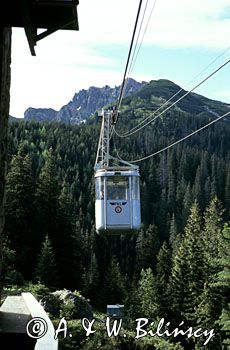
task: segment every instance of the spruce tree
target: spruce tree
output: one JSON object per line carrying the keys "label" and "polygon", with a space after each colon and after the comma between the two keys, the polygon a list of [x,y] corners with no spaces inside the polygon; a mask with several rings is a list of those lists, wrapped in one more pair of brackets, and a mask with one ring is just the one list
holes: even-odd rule
{"label": "spruce tree", "polygon": [[185,180],[183,176],[182,179],[179,180],[177,184],[176,195],[176,206],[174,202],[174,213],[172,214],[176,213],[176,218],[177,218],[176,222],[177,224],[178,230],[180,233],[183,229],[183,202],[186,190],[187,185]]}
{"label": "spruce tree", "polygon": [[188,265],[188,286],[190,293],[190,301],[188,304],[188,308],[185,312],[187,318],[193,320],[194,307],[198,304],[202,292],[204,287],[205,277],[205,271],[206,267],[204,253],[204,247],[203,234],[201,224],[201,218],[199,213],[198,204],[195,202],[191,209],[190,215],[187,222],[185,229],[185,239],[184,243],[187,251],[186,258],[186,262]]}
{"label": "spruce tree", "polygon": [[227,166],[226,169],[226,176],[225,187],[224,192],[225,190],[224,200],[226,211],[225,216],[228,221],[230,218],[230,166]]}
{"label": "spruce tree", "polygon": [[92,304],[98,306],[98,301],[97,294],[99,286],[99,280],[98,265],[95,253],[91,253],[90,259],[90,263],[88,267],[85,270],[82,277],[82,288],[84,296],[88,298]]}
{"label": "spruce tree", "polygon": [[192,205],[194,201],[193,198],[194,198],[192,193],[192,189],[190,183],[189,183],[186,188],[186,189],[183,201],[182,218],[182,227],[184,228],[186,224],[190,211]]}
{"label": "spruce tree", "polygon": [[230,268],[229,264],[230,240],[230,228],[229,224],[225,224],[222,233],[221,238],[219,244],[219,249],[218,262],[220,269],[212,285],[218,292],[221,296],[221,300],[222,311],[220,316],[218,322],[220,328],[223,344],[223,348],[228,349],[230,344],[229,340],[230,328],[230,305],[229,301],[230,289]]}
{"label": "spruce tree", "polygon": [[157,229],[155,225],[152,224],[148,226],[147,230],[141,230],[139,234],[138,235],[136,243],[136,272],[137,276],[138,276],[141,270],[144,269],[150,268],[154,268],[156,264],[156,259],[160,246]]}
{"label": "spruce tree", "polygon": [[172,270],[169,282],[169,304],[171,309],[170,311],[172,315],[172,323],[178,324],[178,322],[184,321],[184,314],[188,307],[187,302],[190,292],[188,287],[189,279],[189,268],[186,259],[186,251],[185,244],[183,239],[176,253],[173,258],[172,263]]}
{"label": "spruce tree", "polygon": [[203,241],[201,225],[201,219],[200,217],[197,203],[195,202],[192,207],[190,213],[185,229],[184,237],[178,250],[173,259],[172,276],[171,275],[170,285],[172,301],[172,308],[175,316],[176,314],[181,315],[184,321],[194,322],[194,317],[195,307],[199,304],[205,281],[205,262],[203,246]]}
{"label": "spruce tree", "polygon": [[170,310],[170,309],[167,302],[169,299],[169,280],[171,268],[171,259],[169,250],[167,246],[166,242],[164,242],[159,251],[157,258],[156,273],[155,286],[157,297],[157,312],[159,317],[164,317],[169,318]]}
{"label": "spruce tree", "polygon": [[[13,157],[11,162],[11,166],[7,176],[6,193],[7,198],[6,207],[6,224],[5,229],[9,239],[10,246],[16,253],[16,262],[18,270],[23,274],[26,279],[30,279],[32,276],[32,272],[34,268],[33,257],[37,252],[37,239],[34,220],[34,183],[32,173],[32,164],[30,156],[24,153],[23,144],[19,146],[18,154]],[[28,265],[28,258],[32,262]]]}
{"label": "spruce tree", "polygon": [[71,240],[70,244],[72,251],[71,255],[69,257],[69,261],[68,265],[72,276],[70,283],[74,284],[74,289],[78,290],[82,287],[82,283],[84,284],[83,276],[84,268],[87,270],[88,268],[88,263],[84,260],[92,258],[91,257],[92,251],[88,248],[87,241],[87,237],[86,233],[83,232],[80,221],[77,220],[75,226],[74,230],[70,238]]}
{"label": "spruce tree", "polygon": [[156,298],[155,283],[153,273],[151,268],[147,268],[146,270],[142,269],[140,274],[140,278],[138,284],[136,292],[137,294],[137,304],[136,306],[139,314],[138,317],[145,317],[154,320],[158,317],[157,312]]}
{"label": "spruce tree", "polygon": [[[218,258],[219,246],[221,238],[223,226],[223,210],[220,202],[215,195],[206,209],[204,215],[204,245],[205,267],[205,287],[199,304],[196,309],[197,324],[198,324],[207,330],[207,327],[215,328],[215,337],[210,344],[207,344],[207,349],[220,348],[220,332],[219,327],[216,327],[216,322],[221,314],[221,305],[219,302],[221,299],[217,289],[213,287],[213,282],[216,274],[219,270]],[[200,347],[201,342],[198,339],[195,346]]]}
{"label": "spruce tree", "polygon": [[[217,252],[216,256],[212,255],[212,268],[208,277],[208,280],[205,286],[201,301],[196,310],[197,322],[199,326],[205,329],[215,328],[215,336],[209,344],[207,344],[207,349],[211,350],[215,349],[220,350],[227,350],[229,345],[229,336],[230,328],[229,324],[230,310],[229,301],[230,287],[229,257],[230,227],[226,224],[219,234],[219,239],[217,243],[218,252]],[[199,349],[200,341],[196,340],[196,349]],[[213,200],[210,206],[212,208],[216,201]],[[221,221],[221,214],[216,224]],[[213,249],[211,251],[213,254]]]}
{"label": "spruce tree", "polygon": [[[223,228],[223,215],[224,211],[223,210],[222,205],[216,196],[211,200],[209,205],[206,209],[204,215],[204,233],[205,253],[208,265],[211,269],[213,264],[212,262],[218,255],[218,248],[222,230]],[[212,269],[209,274],[211,277],[213,273]]]}
{"label": "spruce tree", "polygon": [[48,236],[49,235],[46,235],[45,240],[42,245],[41,251],[38,257],[37,265],[35,271],[35,277],[38,282],[52,289],[57,286],[57,274],[55,258],[51,242]]}
{"label": "spruce tree", "polygon": [[171,253],[173,256],[176,252],[179,246],[181,237],[180,238],[180,234],[178,232],[175,216],[175,214],[173,214],[170,222],[169,239],[169,244],[171,252]]}
{"label": "spruce tree", "polygon": [[122,275],[121,274],[119,265],[116,258],[112,257],[110,265],[106,269],[103,283],[103,287],[101,293],[101,301],[104,305],[105,308],[107,304],[120,304],[124,303],[125,297],[125,290],[124,279]]}
{"label": "spruce tree", "polygon": [[71,282],[78,280],[72,276],[75,276],[75,272],[73,268],[73,255],[74,255],[73,251],[74,243],[73,245],[74,225],[74,221],[72,205],[72,199],[69,190],[68,186],[64,183],[62,187],[60,195],[58,199],[57,218],[57,224],[54,243],[55,254],[57,258],[57,266],[59,277],[60,275],[59,282],[61,287],[68,288],[73,288],[75,284]]}
{"label": "spruce tree", "polygon": [[59,188],[57,176],[57,170],[56,166],[54,153],[52,148],[50,148],[46,156],[45,163],[40,174],[39,179],[37,186],[36,197],[36,204],[37,224],[40,231],[41,237],[40,239],[42,240],[45,234],[49,234],[50,238],[57,238],[56,234],[58,223],[58,198],[60,193]]}

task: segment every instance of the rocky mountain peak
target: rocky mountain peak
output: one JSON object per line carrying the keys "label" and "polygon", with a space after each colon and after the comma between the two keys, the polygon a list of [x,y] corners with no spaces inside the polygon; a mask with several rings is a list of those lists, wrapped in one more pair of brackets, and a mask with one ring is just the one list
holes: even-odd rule
{"label": "rocky mountain peak", "polygon": [[[72,100],[65,105],[58,111],[56,111],[50,108],[38,108],[38,109],[30,107],[25,112],[24,117],[26,120],[47,121],[56,121],[63,122],[69,124],[79,124],[85,121],[98,110],[114,102],[118,99],[121,87],[122,86],[118,86],[112,87],[105,85],[104,87],[100,87],[90,86],[88,90],[83,89],[78,92],[74,94]],[[143,87],[148,83],[146,81],[139,82],[129,77],[125,91],[125,97],[133,94],[139,91]]]}

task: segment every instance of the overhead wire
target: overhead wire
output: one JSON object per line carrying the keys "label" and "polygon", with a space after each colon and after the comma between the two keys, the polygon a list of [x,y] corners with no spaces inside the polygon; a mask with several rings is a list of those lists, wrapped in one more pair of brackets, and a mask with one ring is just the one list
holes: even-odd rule
{"label": "overhead wire", "polygon": [[189,134],[182,138],[163,148],[149,155],[135,160],[129,161],[131,163],[137,163],[150,158],[159,154],[169,149],[183,141],[187,139],[201,131],[220,120],[229,115],[230,115],[230,111],[215,119],[198,129]]}
{"label": "overhead wire", "polygon": [[130,60],[129,68],[128,68],[125,80],[123,91],[121,97],[118,99],[120,99],[119,108],[117,108],[119,111],[121,104],[121,102],[124,96],[130,74],[133,69],[135,64],[141,47],[143,42],[144,37],[148,27],[152,14],[156,4],[156,0],[154,0],[153,5],[151,9],[150,13],[145,26],[141,39],[139,43],[138,50],[137,47],[138,43],[141,32],[142,27],[144,22],[145,14],[146,16],[146,11],[148,6],[149,0],[147,0],[145,4],[145,7],[143,12],[142,17],[139,28],[137,36],[131,59]]}
{"label": "overhead wire", "polygon": [[120,106],[123,94],[125,83],[127,73],[129,65],[130,59],[131,54],[133,46],[135,36],[138,22],[140,14],[142,4],[143,0],[140,0],[138,8],[135,22],[133,32],[131,41],[129,50],[127,59],[124,73],[122,83],[120,92],[117,105],[116,110],[119,111]]}
{"label": "overhead wire", "polygon": [[119,107],[118,109],[117,107],[118,113],[120,108],[122,99],[123,99],[128,82],[129,77],[130,75],[131,69],[133,66],[134,58],[137,47],[138,42],[140,35],[143,23],[146,11],[148,3],[149,0],[147,0],[145,4],[145,5],[141,20],[139,27],[138,33],[136,39],[135,45],[132,54],[132,56],[130,56],[130,62],[128,65],[127,72],[125,78],[124,86],[122,90],[122,94],[123,95],[119,96],[120,103]]}
{"label": "overhead wire", "polygon": [[141,21],[133,52],[132,54],[133,45],[136,33],[139,18],[141,10],[142,2],[142,0],[139,3],[137,14],[134,27],[130,46],[127,60],[124,74],[121,86],[120,93],[118,99],[116,107],[115,105],[114,115],[113,119],[114,118],[111,128],[110,136],[109,141],[111,140],[113,135],[114,129],[114,127],[117,121],[122,99],[123,99],[128,82],[128,78],[130,73],[130,68],[132,65],[138,41],[143,23],[147,7],[148,1],[148,0],[146,2]]}
{"label": "overhead wire", "polygon": [[[118,112],[120,108],[127,84],[128,80],[127,77],[130,73],[135,63],[146,31],[154,8],[157,0],[155,0],[142,37],[137,53],[136,54],[137,45],[140,35],[141,30],[143,23],[148,3],[148,0],[147,0],[143,14],[133,53],[131,58],[132,49],[133,45],[141,8],[142,0],[140,0],[131,42],[129,51],[122,83],[117,105],[115,110]],[[130,130],[122,134],[118,133],[115,128],[115,122],[112,129],[110,140],[115,130],[116,135],[120,137],[125,137],[130,136],[135,133],[139,131],[151,123],[157,118],[167,111],[184,98],[200,86],[230,62],[230,59],[220,66],[191,89],[169,106],[153,118],[153,119],[146,123],[145,122],[155,114],[166,105],[183,90],[182,88],[179,90],[172,96],[160,107],[136,126]],[[213,124],[222,119],[230,114],[230,112],[228,112],[214,120],[189,134],[177,141],[164,148],[145,157],[130,161],[130,163],[136,163],[144,160],[154,156],[169,149],[179,143],[190,137]],[[190,83],[194,80],[210,67],[214,63],[228,51],[230,46],[219,55],[206,67],[192,79],[189,83]],[[120,159],[122,159],[119,155],[115,144],[114,144],[117,155]],[[141,124],[145,123],[144,125]],[[142,125],[141,127],[138,126]]]}
{"label": "overhead wire", "polygon": [[[148,5],[149,0],[147,0],[145,4],[138,32],[133,52],[130,60],[130,64],[126,64],[127,69],[127,73],[125,75],[124,73],[123,83],[121,87],[121,91],[118,100],[117,107],[115,107],[115,113],[119,113],[119,108],[120,110],[122,100],[124,96],[126,88],[127,88],[128,81],[131,71],[132,71],[135,64],[146,32],[154,9],[156,4],[156,0],[154,0],[154,2],[147,20],[139,45],[138,49],[137,51],[137,47],[142,28]],[[111,127],[110,140],[112,138],[115,126],[115,122]],[[135,36],[134,34],[133,39]]]}
{"label": "overhead wire", "polygon": [[[124,137],[125,137],[125,135],[129,136],[128,134],[132,132],[133,130],[138,129],[139,126],[143,124],[150,118],[166,105],[175,97],[182,91],[185,89],[181,88],[179,90],[166,101],[155,111],[139,123],[129,130],[128,130],[122,134],[119,135],[117,136]],[[185,85],[188,85],[201,75],[204,72],[220,58],[230,49],[230,46],[229,46],[213,60],[203,69],[194,77]],[[153,122],[155,119],[154,117]],[[121,135],[123,136],[119,136]]]}
{"label": "overhead wire", "polygon": [[[135,54],[136,51],[136,46],[133,53],[133,57],[130,64],[130,68],[128,74],[129,77],[130,75],[130,74],[133,69],[135,64],[141,47],[143,42],[144,37],[146,33],[150,20],[152,16],[152,14],[156,4],[156,0],[154,0],[152,8],[151,8],[149,16],[147,20],[146,25],[143,32],[139,45],[136,55]],[[145,13],[148,5],[148,0],[147,0],[145,8],[145,12],[144,13],[142,22],[143,22]],[[137,47],[137,43],[140,35],[138,35],[136,45]],[[141,29],[142,25],[141,26],[138,34],[140,34]],[[135,58],[134,59],[134,54],[135,56]]]}
{"label": "overhead wire", "polygon": [[[148,125],[158,118],[163,114],[170,109],[180,101],[184,98],[190,93],[192,92],[200,86],[209,79],[230,62],[230,60],[228,60],[216,69],[206,77],[200,82],[178,99],[165,109],[157,115],[152,119],[137,129],[129,132],[127,135],[127,133],[119,134],[114,127],[115,134],[119,137],[127,137],[132,135],[137,132],[141,130]],[[157,112],[154,112],[148,116],[145,120],[149,119]]]}

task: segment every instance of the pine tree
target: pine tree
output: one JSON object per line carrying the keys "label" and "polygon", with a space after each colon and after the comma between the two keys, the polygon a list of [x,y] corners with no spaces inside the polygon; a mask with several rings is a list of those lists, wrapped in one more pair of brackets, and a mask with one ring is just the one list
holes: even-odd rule
{"label": "pine tree", "polygon": [[187,186],[185,193],[183,202],[182,217],[182,224],[183,228],[185,227],[190,211],[192,205],[194,201],[193,202],[193,198],[192,189],[190,183]]}
{"label": "pine tree", "polygon": [[171,268],[171,264],[170,253],[168,248],[166,242],[164,242],[159,251],[157,258],[156,273],[155,286],[157,297],[157,312],[159,317],[164,317],[169,318],[170,308],[169,310],[168,303],[166,302],[169,298],[169,279]]}
{"label": "pine tree", "polygon": [[169,239],[169,243],[172,255],[174,255],[176,252],[179,246],[180,242],[180,236],[178,232],[177,227],[175,216],[175,214],[173,214],[170,222]]}
{"label": "pine tree", "polygon": [[[16,253],[16,262],[18,270],[23,274],[25,278],[31,278],[34,267],[33,262],[33,257],[37,252],[36,244],[37,240],[34,221],[34,183],[32,173],[32,165],[30,156],[25,154],[23,148],[23,143],[19,147],[18,154],[13,157],[11,163],[11,167],[8,173],[6,188],[7,201],[6,206],[6,224],[5,229],[10,241],[10,246]],[[32,262],[28,265],[28,258]]]}
{"label": "pine tree", "polygon": [[230,166],[226,167],[226,175],[225,190],[224,188],[225,192],[224,200],[226,211],[225,215],[227,219],[228,221],[230,217]]}
{"label": "pine tree", "polygon": [[140,278],[138,284],[137,291],[136,289],[137,297],[137,305],[136,305],[139,315],[138,317],[144,317],[152,319],[156,319],[158,315],[157,314],[156,296],[154,278],[151,268],[145,269],[147,270],[142,269],[140,274]]}
{"label": "pine tree", "polygon": [[176,214],[178,230],[180,233],[183,229],[183,202],[186,190],[187,185],[185,180],[183,176],[182,179],[178,181],[177,185],[176,194],[176,206],[174,202],[174,207],[176,210],[176,212],[174,208],[174,212],[176,213]]}
{"label": "pine tree", "polygon": [[146,229],[148,230],[141,230],[137,238],[136,247],[136,272],[137,276],[138,276],[141,270],[144,269],[150,268],[154,268],[156,264],[156,257],[160,247],[160,244],[156,227],[156,226],[152,224]]}
{"label": "pine tree", "polygon": [[183,239],[173,259],[172,264],[172,272],[170,277],[169,286],[169,305],[171,305],[172,319],[172,323],[178,324],[181,320],[185,320],[183,316],[187,307],[187,301],[189,298],[189,294],[190,292],[188,286],[189,280],[188,275],[189,277],[189,268],[186,259],[186,251],[185,244]]}
{"label": "pine tree", "polygon": [[188,310],[184,313],[188,313],[187,317],[193,320],[193,315],[194,309],[198,302],[204,287],[205,277],[205,273],[206,265],[205,265],[203,236],[202,233],[201,220],[197,203],[195,202],[191,209],[190,215],[185,228],[185,241],[184,241],[187,252],[186,257],[186,261],[188,265],[188,285],[190,292],[190,297],[191,301]]}
{"label": "pine tree", "polygon": [[190,214],[185,229],[185,235],[177,252],[173,259],[173,265],[170,286],[172,298],[172,307],[175,316],[177,314],[182,316],[183,320],[190,322],[194,322],[194,315],[195,307],[199,304],[205,281],[205,263],[203,247],[203,242],[201,224],[201,219],[199,215],[198,206],[196,202],[195,202],[191,209]]}
{"label": "pine tree", "polygon": [[194,198],[197,202],[202,211],[204,210],[205,206],[205,202],[204,183],[204,179],[201,166],[200,165],[197,169],[195,180],[192,191],[193,191],[193,194]]}
{"label": "pine tree", "polygon": [[83,274],[82,279],[82,288],[84,296],[85,296],[89,299],[92,304],[98,306],[97,293],[99,286],[99,280],[98,265],[97,261],[96,256],[93,252],[90,257],[90,262],[89,266],[85,271]]}
{"label": "pine tree", "polygon": [[72,275],[71,281],[74,285],[74,289],[80,289],[82,285],[83,280],[83,276],[84,266],[88,266],[85,261],[85,258],[86,254],[89,259],[90,259],[92,252],[88,245],[87,244],[87,235],[83,233],[83,230],[82,230],[80,221],[77,220],[75,226],[74,231],[71,236],[71,241],[70,245],[72,249],[72,253],[69,258],[70,260],[68,265],[70,269],[70,271]]}
{"label": "pine tree", "polygon": [[[208,265],[212,268],[212,261],[217,258],[218,252],[218,248],[222,230],[223,228],[223,215],[224,211],[223,210],[222,205],[216,196],[212,200],[209,205],[206,209],[204,215],[204,233],[205,253]],[[214,273],[211,269],[210,276]]]}
{"label": "pine tree", "polygon": [[48,287],[51,288],[55,287],[57,283],[57,275],[55,257],[53,251],[52,245],[48,235],[46,235],[45,240],[42,245],[41,251],[39,256],[38,258],[37,265],[35,271],[35,276],[36,280],[42,284],[43,284]]}
{"label": "pine tree", "polygon": [[[207,349],[221,349],[220,331],[216,324],[221,312],[221,305],[219,302],[221,298],[216,288],[213,288],[213,279],[219,268],[217,262],[219,247],[223,226],[223,210],[221,204],[216,196],[215,196],[206,209],[204,215],[204,244],[205,266],[205,287],[199,304],[196,309],[197,322],[202,328],[207,329],[207,327],[215,329],[215,337],[210,344],[207,344]],[[201,341],[197,340],[195,346],[199,348]]]}
{"label": "pine tree", "polygon": [[[201,301],[196,310],[197,320],[198,325],[205,329],[215,328],[215,336],[210,344],[207,344],[207,349],[211,350],[215,349],[219,350],[228,349],[229,343],[229,335],[230,329],[229,322],[230,312],[229,301],[230,285],[229,254],[230,228],[226,225],[219,234],[219,240],[217,244],[218,251],[216,256],[212,255],[212,269],[210,274],[203,293]],[[213,208],[216,203],[214,199],[209,207]],[[199,349],[200,342],[198,339],[196,349]],[[221,221],[221,215],[216,222],[216,224]],[[213,254],[213,249],[211,251]]]}
{"label": "pine tree", "polygon": [[104,306],[107,304],[120,304],[124,303],[125,297],[126,297],[125,292],[124,278],[121,274],[119,265],[116,258],[112,257],[110,265],[106,269],[104,278],[101,298],[103,301]]}
{"label": "pine tree", "polygon": [[177,159],[175,149],[171,149],[173,150],[170,150],[168,155],[167,170],[167,208],[169,213],[172,214],[174,210],[174,204],[176,200],[176,191],[177,171]]}
{"label": "pine tree", "polygon": [[[61,287],[68,288],[73,288],[77,289],[80,285],[76,286],[71,282],[76,282],[77,278],[73,278],[77,272],[73,268],[74,263],[73,260],[73,247],[74,221],[72,205],[72,199],[67,185],[63,184],[60,195],[58,199],[57,218],[57,222],[55,235],[54,246],[55,254],[57,258],[57,266],[59,277],[60,275],[59,282]],[[78,276],[78,277],[80,281],[80,276]]]}
{"label": "pine tree", "polygon": [[208,176],[205,182],[204,190],[205,200],[205,208],[207,208],[210,203],[211,199],[211,181],[209,176]]}
{"label": "pine tree", "polygon": [[57,177],[57,171],[55,161],[54,153],[52,148],[50,148],[47,154],[45,162],[40,175],[37,187],[36,195],[36,199],[37,217],[38,227],[41,233],[41,239],[47,232],[51,238],[56,238],[56,234],[58,219],[58,205],[59,189]]}
{"label": "pine tree", "polygon": [[212,285],[218,292],[221,296],[222,306],[222,311],[218,321],[220,328],[222,339],[224,345],[224,349],[228,349],[230,344],[229,340],[230,328],[230,305],[229,301],[230,289],[230,268],[229,263],[230,241],[230,228],[229,224],[225,224],[221,237],[219,244],[219,254],[218,261],[220,269],[219,273],[217,275],[215,280]]}
{"label": "pine tree", "polygon": [[230,332],[230,303],[227,304],[225,308],[222,309],[222,312],[219,318],[218,322],[220,329],[220,330],[222,337],[222,350],[229,350],[230,346],[230,336],[229,338]]}

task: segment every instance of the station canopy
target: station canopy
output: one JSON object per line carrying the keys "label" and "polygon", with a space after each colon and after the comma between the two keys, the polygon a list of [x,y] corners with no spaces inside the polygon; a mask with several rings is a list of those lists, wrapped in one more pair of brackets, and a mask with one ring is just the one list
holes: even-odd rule
{"label": "station canopy", "polygon": [[[5,0],[0,14],[1,26],[8,27],[24,27],[32,56],[36,54],[34,48],[37,42],[52,33],[58,30],[79,30],[77,11],[77,7],[80,0],[11,0]],[[39,32],[38,34],[39,29],[43,30]]]}

